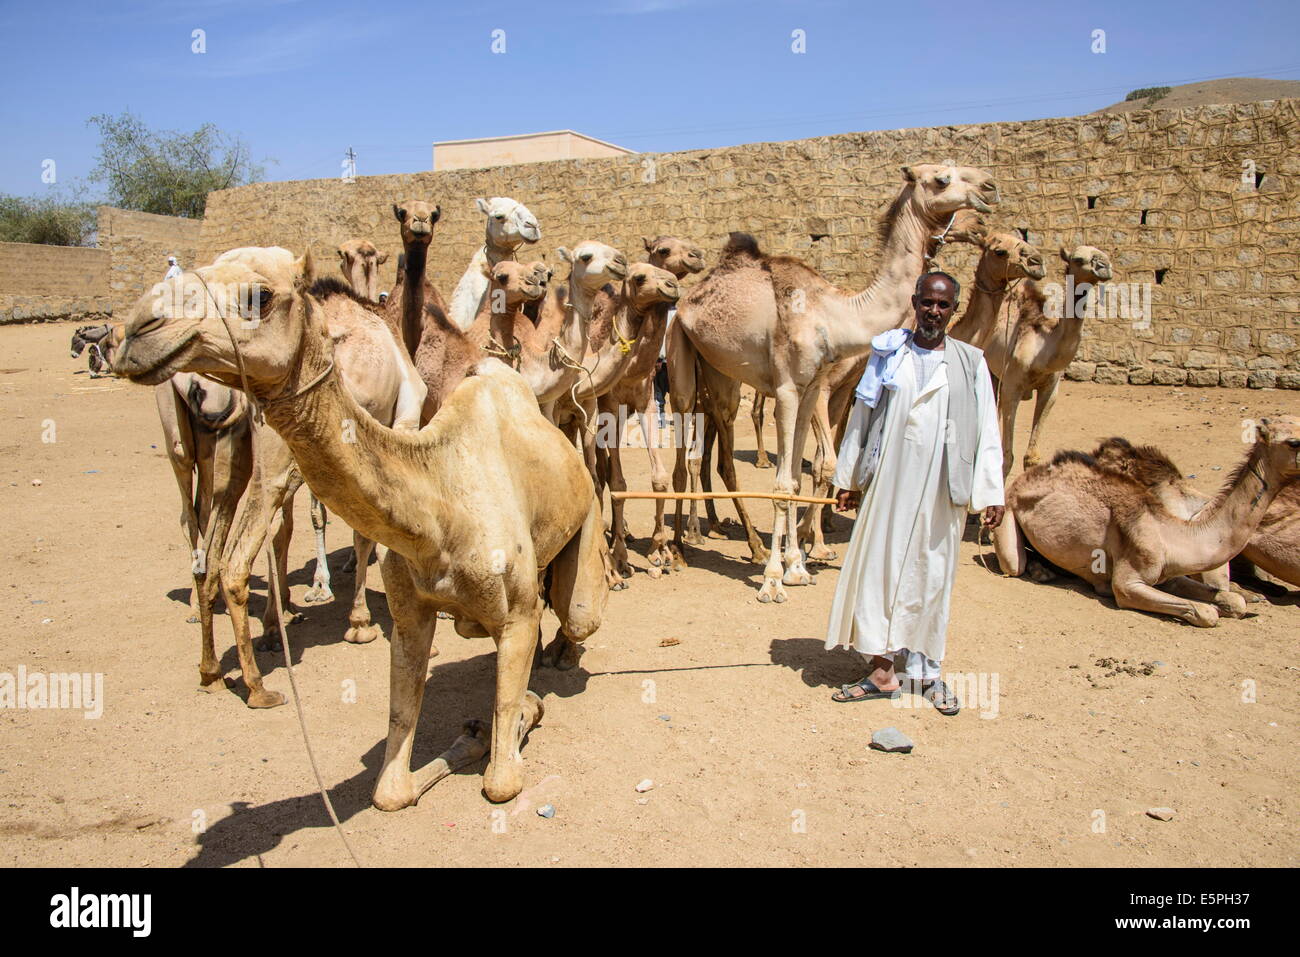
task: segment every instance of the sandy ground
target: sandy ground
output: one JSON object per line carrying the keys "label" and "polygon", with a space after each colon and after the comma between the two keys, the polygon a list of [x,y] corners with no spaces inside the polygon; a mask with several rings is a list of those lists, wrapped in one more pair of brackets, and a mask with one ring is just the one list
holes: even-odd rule
{"label": "sandy ground", "polygon": [[[737,535],[690,552],[691,568],[656,581],[638,572],[628,590],[611,596],[606,621],[575,672],[534,674],[548,711],[523,750],[528,791],[498,808],[480,794],[482,762],[439,784],[416,807],[387,815],[368,806],[386,731],[388,643],[345,644],[345,603],[312,607],[292,632],[305,708],[324,778],[361,859],[373,865],[1297,865],[1296,637],[1300,609],[1289,603],[1258,605],[1253,615],[1207,631],[1117,608],[1078,585],[1004,580],[978,565],[976,543],[963,544],[945,672],[979,675],[960,716],[946,719],[917,698],[843,706],[830,701],[832,687],[860,676],[852,656],[822,650],[823,630],[838,571],[830,564],[779,607],[756,602],[761,573]],[[0,489],[5,533],[0,549],[0,671],[103,673],[105,706],[97,721],[68,710],[0,710],[0,865],[333,866],[347,861],[316,794],[293,709],[247,710],[240,686],[212,695],[197,692],[198,626],[187,623],[188,561],[150,389],[90,377],[67,353],[70,324],[0,329]],[[1205,489],[1213,489],[1241,455],[1241,418],[1299,410],[1295,393],[1065,385],[1047,445],[1079,448],[1106,433],[1161,444]],[[490,639],[462,639],[442,625],[416,741],[418,764],[447,748],[466,718],[490,716],[495,657]],[[290,565],[294,601],[309,587],[311,544],[303,492]],[[772,473],[753,470],[753,429],[740,419],[741,485],[768,490]],[[868,750],[870,732],[892,724],[917,742],[910,756]],[[350,536],[339,522],[329,528],[336,594],[347,594],[352,577],[339,571]],[[635,563],[642,571],[651,510],[642,502],[629,509]],[[217,645],[232,678],[238,670],[227,619],[218,618]],[[279,654],[261,654],[269,688],[290,691]],[[645,452],[628,454],[631,487],[648,488]],[[378,568],[371,568],[371,608],[389,633]],[[1176,810],[1169,823],[1145,816],[1153,805]],[[850,522],[838,516],[832,543],[846,542]],[[771,507],[758,505],[760,528],[771,528]],[[545,802],[557,808],[552,820],[534,813]],[[643,796],[633,789],[646,777],[656,786]]]}

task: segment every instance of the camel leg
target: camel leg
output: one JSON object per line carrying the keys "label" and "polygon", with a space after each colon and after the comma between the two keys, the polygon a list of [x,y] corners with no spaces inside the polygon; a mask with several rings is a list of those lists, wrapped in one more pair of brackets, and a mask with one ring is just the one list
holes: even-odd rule
{"label": "camel leg", "polygon": [[592,507],[580,530],[551,562],[548,599],[560,622],[560,627],[551,645],[547,647],[542,657],[542,663],[560,670],[569,670],[577,665],[582,649],[582,642],[599,628],[608,599],[606,582],[608,555],[601,533],[600,509],[593,499]]}
{"label": "camel leg", "polygon": [[[645,436],[649,462],[652,490],[656,492],[668,492],[670,476],[663,463],[660,448],[663,432],[659,426],[653,396],[653,380],[647,380],[643,394],[638,400],[640,422]],[[675,560],[667,545],[667,534],[664,520],[665,500],[655,500],[655,523],[647,558],[650,564],[648,572],[653,579],[672,569]]]}
{"label": "camel leg", "polygon": [[[818,382],[812,382],[799,399],[792,446],[793,454],[788,456],[784,477],[790,484],[783,490],[786,495],[799,492],[802,473],[802,451],[806,444],[809,430],[822,390]],[[784,546],[785,573],[781,581],[788,585],[806,585],[814,583],[806,569],[797,534],[798,518],[798,507],[795,502],[778,502],[786,511]]]}
{"label": "camel leg", "polygon": [[540,722],[543,711],[541,699],[526,688],[536,647],[542,608],[540,600],[534,599],[531,608],[519,609],[503,627],[497,641],[497,673],[495,709],[493,721],[491,758],[485,772],[483,790],[489,801],[500,803],[516,797],[523,788],[523,772],[520,748],[528,732]]}
{"label": "camel leg", "polygon": [[1009,474],[1014,464],[1013,452],[1014,448],[1014,432],[1016,416],[1022,393],[1020,380],[1009,376],[1002,383],[1002,390],[998,398],[1001,435],[1003,450],[1003,461],[1004,481]]}
{"label": "camel leg", "polygon": [[1041,430],[1055,403],[1060,382],[1061,374],[1056,372],[1037,390],[1034,415],[1023,464],[1026,469],[1041,463],[1041,456],[1038,451],[1038,446]]}
{"label": "camel leg", "polygon": [[[735,468],[734,445],[734,408],[733,419],[720,423],[717,434],[719,439],[718,462],[719,473],[729,491],[739,491]],[[751,553],[751,561],[755,563],[766,563],[769,556],[754,525],[747,512],[742,499],[735,499],[733,502],[742,524]]]}
{"label": "camel leg", "polygon": [[[816,497],[828,497],[837,459],[831,436],[829,404],[830,400],[829,388],[822,388],[819,393],[811,422],[816,442],[816,450],[813,466],[813,486],[812,495]],[[809,505],[800,524],[798,537],[799,541],[811,541],[808,559],[829,562],[835,560],[837,552],[825,545],[822,522],[823,505]]]}
{"label": "camel leg", "polygon": [[1195,601],[1211,603],[1216,607],[1221,615],[1232,618],[1243,618],[1246,613],[1246,600],[1226,587],[1221,589],[1209,584],[1184,576],[1176,576],[1158,587],[1175,595]]}
{"label": "camel leg", "polygon": [[1126,566],[1117,566],[1111,580],[1114,597],[1118,606],[1168,615],[1201,627],[1214,627],[1218,621],[1218,612],[1215,606],[1169,595],[1143,581],[1135,570]]}
{"label": "camel leg", "polygon": [[324,505],[312,494],[310,498],[309,512],[315,536],[317,556],[312,586],[302,598],[305,603],[326,603],[332,601],[334,597],[331,588],[331,582],[328,564],[325,532],[327,523],[327,515]]}
{"label": "camel leg", "polygon": [[[705,431],[700,458],[695,460],[695,470],[693,474],[693,491],[698,490],[708,493],[712,492],[712,469],[719,428],[719,420],[715,414],[715,407],[710,397],[703,402],[709,413],[705,420]],[[711,499],[704,499],[703,506],[708,525],[707,537],[726,537],[721,528],[722,522],[718,515],[715,502]],[[698,518],[697,507],[700,503],[693,500],[690,504],[691,517],[688,524],[697,536],[701,534]]]}
{"label": "camel leg", "polygon": [[[675,429],[676,455],[673,477],[673,490],[679,493],[687,491],[688,469],[688,455],[694,443],[691,434],[697,397],[696,352],[678,322],[669,326],[667,347],[671,405],[678,422]],[[672,546],[675,560],[685,566],[684,545],[683,501],[679,498],[675,503],[675,521]]]}
{"label": "camel leg", "polygon": [[[187,408],[183,404],[170,381],[165,381],[155,388],[155,398],[162,427],[164,447],[176,480],[181,499],[180,525],[192,560],[204,533],[195,506],[194,473],[196,453],[196,443]],[[192,588],[189,603],[190,608],[189,623],[199,622],[197,589]]]}
{"label": "camel leg", "polygon": [[368,566],[375,542],[354,531],[354,550],[357,560],[354,576],[354,594],[352,607],[349,616],[349,628],[344,635],[345,641],[359,644],[368,643],[382,636],[381,626],[372,622],[367,602],[367,590]]}
{"label": "camel leg", "polygon": [[387,811],[397,810],[415,804],[423,793],[439,780],[437,761],[414,774],[410,767],[411,749],[424,693],[429,659],[437,620],[437,606],[417,590],[405,559],[391,550],[380,567],[394,624],[390,648],[390,709],[384,757],[372,800],[376,808]]}
{"label": "camel leg", "polygon": [[761,469],[769,469],[774,465],[768,455],[764,445],[764,406],[766,397],[756,390],[754,394],[751,409],[751,414],[756,440],[756,456],[755,467]]}
{"label": "camel leg", "polygon": [[[192,594],[198,613],[198,620],[201,627],[200,690],[216,690],[220,685],[221,674],[215,653],[213,627],[213,612],[214,592],[221,582],[216,559],[221,544],[216,540],[217,528],[210,515],[203,515],[204,523],[203,536],[191,554]],[[213,477],[218,451],[218,437],[208,433],[198,437],[195,453],[198,492],[203,502],[210,503]],[[208,509],[197,510],[200,514]]]}
{"label": "camel leg", "polygon": [[[627,544],[622,531],[625,527],[625,501],[611,496],[611,526],[614,532],[611,539],[610,574],[610,589],[615,590],[622,590],[628,587],[625,579],[632,578],[633,570],[628,561]],[[626,492],[627,484],[621,463],[621,450],[616,446],[608,450],[609,476],[609,487],[612,492]],[[644,418],[641,425],[644,429]]]}
{"label": "camel leg", "polygon": [[[774,491],[778,494],[792,494],[795,487],[793,462],[798,448],[797,424],[800,412],[801,400],[797,387],[791,383],[778,388],[774,397],[778,444],[775,486]],[[792,550],[782,544],[794,537],[795,527],[789,520],[792,516],[789,502],[774,501],[774,519],[770,552],[764,572],[764,582],[758,594],[759,602],[783,602],[787,598],[784,587],[787,568],[782,559]],[[800,560],[797,567],[802,570],[802,557],[795,546],[793,550]]]}
{"label": "camel leg", "polygon": [[1026,572],[1027,556],[1022,532],[1009,505],[1001,523],[992,533],[993,544],[1002,575],[1006,577],[1020,577]]}

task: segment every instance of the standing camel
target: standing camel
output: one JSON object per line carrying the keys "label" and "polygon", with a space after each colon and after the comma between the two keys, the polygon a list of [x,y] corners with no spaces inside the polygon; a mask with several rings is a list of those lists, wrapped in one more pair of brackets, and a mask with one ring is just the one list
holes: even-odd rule
{"label": "standing camel", "polygon": [[[385,755],[373,798],[376,807],[389,811],[409,806],[448,772],[446,761],[435,761],[413,774],[410,761],[439,608],[453,611],[462,634],[492,636],[499,651],[490,759],[483,786],[489,800],[508,801],[522,790],[521,741],[542,715],[541,699],[526,690],[545,598],[561,621],[555,654],[565,654],[598,628],[606,599],[601,520],[582,458],[541,415],[534,396],[515,373],[499,363],[486,363],[450,397],[437,418],[419,433],[390,429],[373,420],[352,398],[332,362],[333,346],[319,305],[309,293],[313,278],[309,253],[287,275],[275,259],[220,263],[200,270],[209,281],[244,283],[261,288],[263,322],[253,331],[210,314],[197,319],[178,317],[145,296],[133,311],[116,368],[134,381],[154,385],[179,370],[201,370],[237,382],[243,373],[267,420],[288,445],[307,482],[327,506],[360,533],[389,547],[381,567],[396,628],[391,643],[390,708]],[[355,421],[354,441],[345,441],[340,422]]]}
{"label": "standing camel", "polygon": [[388,256],[386,251],[381,252],[370,240],[354,238],[344,241],[337,249],[342,273],[353,290],[362,298],[375,303],[379,302],[379,266],[387,262]]}
{"label": "standing camel", "polygon": [[[778,446],[775,493],[789,496],[797,487],[797,468],[825,373],[835,361],[868,351],[873,336],[899,324],[924,266],[928,241],[964,207],[986,212],[999,197],[991,176],[979,169],[929,164],[903,168],[904,184],[886,219],[887,238],[879,272],[870,287],[857,295],[845,294],[796,258],[763,256],[751,237],[733,234],[718,267],[682,301],[669,338],[669,365],[674,409],[694,409],[697,360],[723,376],[775,397]],[[759,601],[785,601],[785,586],[811,582],[797,540],[795,503],[776,501],[772,540]],[[678,448],[674,490],[686,490],[685,450]],[[832,437],[819,434],[818,440],[828,449]],[[677,508],[679,534],[681,504]],[[730,454],[723,449],[720,462]]]}
{"label": "standing camel", "polygon": [[526,243],[537,243],[542,236],[536,217],[522,204],[510,198],[496,197],[489,199],[479,198],[475,200],[477,207],[486,217],[485,243],[475,254],[453,293],[448,316],[459,329],[467,330],[474,321],[487,290],[484,266],[492,267],[506,259],[514,259],[517,248]]}

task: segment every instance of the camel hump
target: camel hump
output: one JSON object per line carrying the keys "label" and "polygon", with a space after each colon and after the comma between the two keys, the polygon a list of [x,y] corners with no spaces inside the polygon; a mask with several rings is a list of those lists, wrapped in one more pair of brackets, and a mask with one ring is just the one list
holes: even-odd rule
{"label": "camel hump", "polygon": [[763,256],[756,239],[750,234],[742,232],[731,232],[720,256],[719,266],[725,268],[763,260]]}

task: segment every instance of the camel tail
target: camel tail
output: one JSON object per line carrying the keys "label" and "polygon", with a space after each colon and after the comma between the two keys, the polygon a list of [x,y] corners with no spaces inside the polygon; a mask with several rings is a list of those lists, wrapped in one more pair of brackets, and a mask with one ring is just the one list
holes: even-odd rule
{"label": "camel tail", "polygon": [[759,261],[764,257],[755,238],[751,234],[740,232],[731,232],[721,254],[718,266],[725,269]]}
{"label": "camel tail", "polygon": [[606,578],[607,550],[599,501],[593,494],[587,515],[581,527],[548,566],[543,579],[544,603],[553,609],[560,621],[561,630],[571,642],[581,642],[600,627],[609,593]]}

